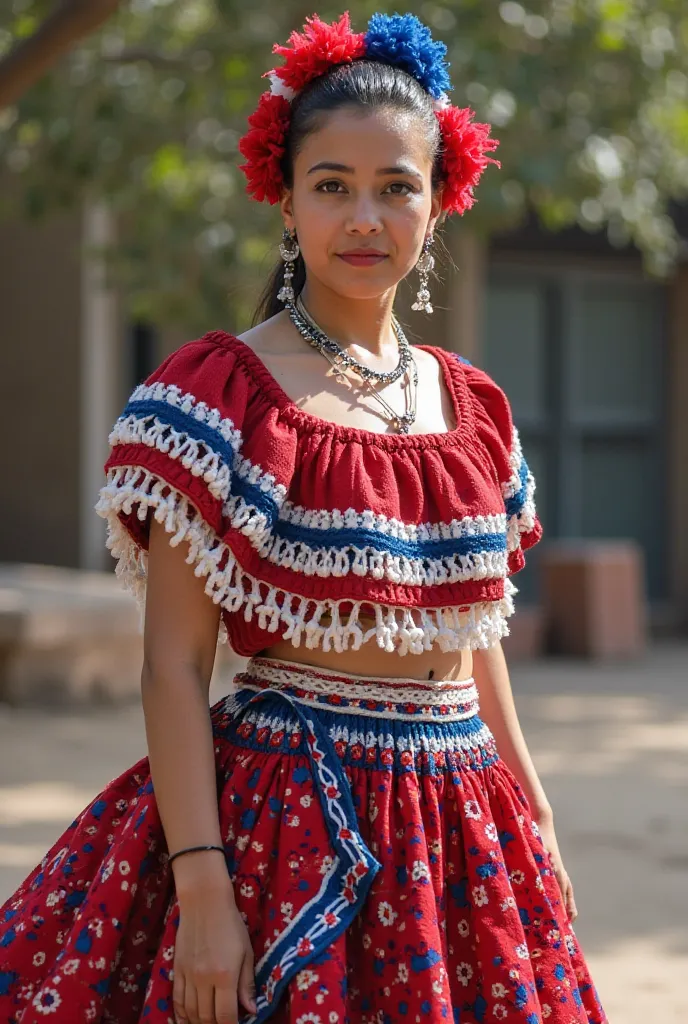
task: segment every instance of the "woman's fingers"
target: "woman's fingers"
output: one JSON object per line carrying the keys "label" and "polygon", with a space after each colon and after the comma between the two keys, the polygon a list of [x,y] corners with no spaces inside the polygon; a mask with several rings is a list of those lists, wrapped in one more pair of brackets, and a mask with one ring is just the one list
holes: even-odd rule
{"label": "woman's fingers", "polygon": [[243,1006],[249,1013],[256,1013],[255,989],[254,960],[252,950],[248,949],[244,958],[239,978],[238,987],[238,996]]}
{"label": "woman's fingers", "polygon": [[195,984],[187,980],[185,988],[185,1002],[184,1007],[189,1024],[200,1024],[199,1008],[198,1001],[198,992]]}
{"label": "woman's fingers", "polygon": [[[199,1024],[216,1024],[215,1009],[215,989],[211,980],[206,977],[196,988],[198,1004],[198,1020]],[[233,1020],[231,1024],[236,1024]],[[223,1024],[228,1024],[228,1022],[223,1022]]]}
{"label": "woman's fingers", "polygon": [[571,881],[567,879],[568,884],[566,894],[566,907],[570,923],[576,919],[578,915],[573,888]]}
{"label": "woman's fingers", "polygon": [[215,989],[215,1016],[214,1020],[219,1024],[237,1024],[238,1018],[238,1004],[237,1000],[236,983],[230,984],[222,984]]}
{"label": "woman's fingers", "polygon": [[175,1018],[175,1024],[187,1024],[188,1018],[185,1007],[185,979],[183,973],[176,969],[174,970],[172,999]]}

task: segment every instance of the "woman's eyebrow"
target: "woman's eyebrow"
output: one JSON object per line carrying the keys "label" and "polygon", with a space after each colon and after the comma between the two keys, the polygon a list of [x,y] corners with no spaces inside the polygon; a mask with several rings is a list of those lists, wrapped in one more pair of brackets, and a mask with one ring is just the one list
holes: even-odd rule
{"label": "woman's eyebrow", "polygon": [[[327,171],[351,174],[355,174],[355,168],[339,163],[327,161],[321,161],[310,168],[307,173],[309,175],[321,171]],[[403,174],[419,178],[423,177],[413,166],[406,164],[399,164],[393,166],[381,168],[377,170],[376,174],[380,176],[399,174]]]}
{"label": "woman's eyebrow", "polygon": [[383,175],[402,174],[419,178],[423,178],[418,170],[411,165],[404,163],[393,166],[382,168],[377,171],[377,175]]}
{"label": "woman's eyebrow", "polygon": [[322,161],[311,167],[307,173],[310,174],[320,171],[330,171],[353,174],[354,172],[354,168],[338,163],[326,161]]}

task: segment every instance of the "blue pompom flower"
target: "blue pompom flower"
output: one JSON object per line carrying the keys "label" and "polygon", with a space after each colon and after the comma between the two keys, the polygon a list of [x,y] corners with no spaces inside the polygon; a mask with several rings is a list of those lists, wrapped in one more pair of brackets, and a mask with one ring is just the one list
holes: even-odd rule
{"label": "blue pompom flower", "polygon": [[400,67],[414,77],[435,100],[452,88],[448,72],[448,64],[445,58],[447,51],[445,43],[433,41],[430,31],[414,14],[388,15],[377,13],[371,17],[365,37],[365,52],[367,57],[388,64]]}

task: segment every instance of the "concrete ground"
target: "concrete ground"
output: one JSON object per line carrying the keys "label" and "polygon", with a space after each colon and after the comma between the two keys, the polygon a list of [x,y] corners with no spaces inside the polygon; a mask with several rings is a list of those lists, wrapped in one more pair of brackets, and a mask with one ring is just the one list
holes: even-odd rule
{"label": "concrete ground", "polygon": [[[654,648],[642,662],[593,666],[562,660],[513,665],[512,678],[523,726],[540,773],[556,812],[560,845],[575,886],[580,915],[576,928],[612,1024],[683,1024],[687,1019],[688,933],[688,646],[663,644]],[[145,753],[143,722],[138,704],[83,709],[15,708],[0,705],[0,903],[9,895],[76,814],[104,784]]]}

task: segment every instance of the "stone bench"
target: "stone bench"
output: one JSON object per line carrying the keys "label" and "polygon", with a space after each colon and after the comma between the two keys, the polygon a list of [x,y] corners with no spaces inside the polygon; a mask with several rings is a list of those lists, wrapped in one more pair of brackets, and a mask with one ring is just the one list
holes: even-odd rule
{"label": "stone bench", "polygon": [[[12,704],[36,703],[111,702],[139,699],[143,648],[138,609],[132,595],[126,592],[111,572],[94,572],[39,565],[0,564],[0,701]],[[219,647],[210,695],[214,700],[227,691],[232,674],[245,664],[225,645]]]}
{"label": "stone bench", "polygon": [[126,699],[139,692],[142,657],[142,640],[139,630],[137,609],[131,596],[123,592],[113,574],[81,571],[41,565],[0,565],[0,700],[12,703]]}

